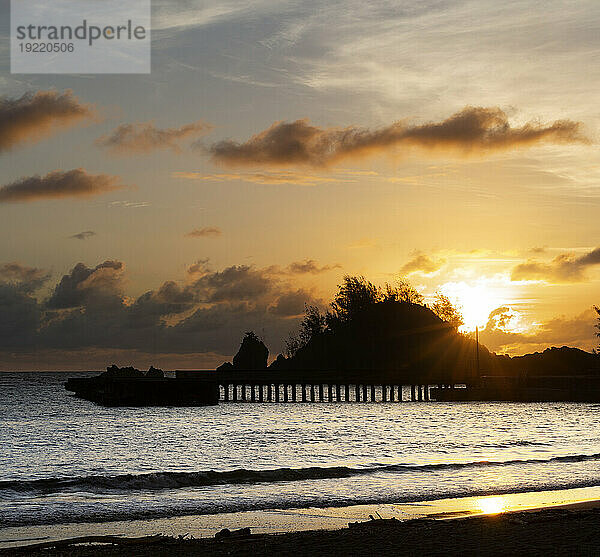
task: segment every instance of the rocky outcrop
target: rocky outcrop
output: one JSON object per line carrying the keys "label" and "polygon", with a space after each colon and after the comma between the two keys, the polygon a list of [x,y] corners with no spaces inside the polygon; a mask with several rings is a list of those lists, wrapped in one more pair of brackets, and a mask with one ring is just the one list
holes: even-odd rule
{"label": "rocky outcrop", "polygon": [[263,370],[267,368],[267,363],[269,351],[265,344],[256,336],[254,332],[247,332],[244,337],[238,353],[233,357],[233,365],[234,369],[253,370]]}
{"label": "rocky outcrop", "polygon": [[151,366],[145,374],[146,377],[160,378],[164,377],[164,373],[163,370]]}
{"label": "rocky outcrop", "polygon": [[107,370],[101,374],[101,377],[110,378],[129,378],[144,377],[144,372],[137,369],[131,366],[123,367],[119,367],[114,364],[107,367]]}
{"label": "rocky outcrop", "polygon": [[219,371],[230,371],[234,369],[233,365],[229,362],[224,362],[224,363],[217,367],[216,370]]}
{"label": "rocky outcrop", "polygon": [[240,347],[233,359],[233,364],[226,362],[218,367],[216,371],[247,370],[263,370],[267,369],[267,363],[269,351],[264,343],[254,332],[250,331],[245,334]]}
{"label": "rocky outcrop", "polygon": [[164,377],[164,372],[160,369],[155,368],[151,365],[146,373],[131,366],[123,367],[119,367],[114,364],[107,367],[107,370],[100,375],[100,377],[109,378],[141,378],[145,377],[154,378],[160,378]]}

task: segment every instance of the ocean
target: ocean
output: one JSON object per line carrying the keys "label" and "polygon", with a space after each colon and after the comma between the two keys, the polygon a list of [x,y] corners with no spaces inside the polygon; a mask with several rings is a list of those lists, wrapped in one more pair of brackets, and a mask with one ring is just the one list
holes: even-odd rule
{"label": "ocean", "polygon": [[6,529],[26,526],[120,521],[278,509],[294,509],[419,501],[485,495],[600,486],[600,405],[571,403],[456,403],[414,402],[392,403],[223,403],[213,407],[175,408],[106,408],[73,397],[63,388],[67,377],[87,375],[78,373],[0,373],[0,542]]}

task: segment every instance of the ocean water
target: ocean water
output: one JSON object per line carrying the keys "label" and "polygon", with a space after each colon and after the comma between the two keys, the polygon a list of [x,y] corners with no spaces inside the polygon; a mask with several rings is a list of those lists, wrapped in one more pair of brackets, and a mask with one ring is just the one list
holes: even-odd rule
{"label": "ocean water", "polygon": [[0,541],[3,528],[76,522],[100,522],[236,512],[249,510],[329,507],[376,503],[406,502],[492,494],[600,486],[600,404],[556,403],[342,403],[223,403],[215,407],[189,408],[106,408],[72,397],[63,387],[67,377],[81,375],[57,373],[0,373]]}

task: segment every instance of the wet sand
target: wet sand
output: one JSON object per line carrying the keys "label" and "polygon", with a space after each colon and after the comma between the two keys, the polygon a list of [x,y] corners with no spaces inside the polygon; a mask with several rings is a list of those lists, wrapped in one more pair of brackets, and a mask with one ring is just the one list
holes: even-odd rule
{"label": "wet sand", "polygon": [[209,538],[185,540],[167,537],[138,539],[130,544],[121,546],[92,545],[58,548],[16,548],[0,550],[1,556],[67,556],[71,557],[127,555],[132,557],[147,555],[165,556],[200,555],[214,556],[235,555],[245,556],[280,555],[309,556],[358,555],[464,555],[600,555],[600,501],[587,501],[551,508],[442,520],[420,519],[405,521],[376,520],[341,529],[272,534],[255,534],[239,538],[231,537],[219,540]]}
{"label": "wet sand", "polygon": [[140,520],[125,520],[110,522],[68,523],[4,528],[0,529],[0,549],[33,543],[48,542],[84,536],[110,535],[132,538],[158,534],[174,537],[184,534],[197,538],[211,538],[223,528],[235,529],[250,527],[253,534],[278,534],[314,530],[337,530],[346,528],[349,522],[364,522],[370,517],[396,518],[403,521],[422,518],[449,519],[493,513],[545,508],[587,501],[591,504],[600,499],[600,486],[592,487],[521,493],[500,493],[466,497],[408,502],[369,504],[321,508],[302,508],[262,510],[206,515],[192,515]]}

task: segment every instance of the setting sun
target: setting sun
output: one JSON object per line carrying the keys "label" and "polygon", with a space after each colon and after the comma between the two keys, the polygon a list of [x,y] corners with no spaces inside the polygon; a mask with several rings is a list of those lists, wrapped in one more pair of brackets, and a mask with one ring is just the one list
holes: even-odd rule
{"label": "setting sun", "polygon": [[449,297],[451,301],[457,305],[459,310],[463,314],[464,323],[460,330],[464,332],[474,331],[476,327],[484,328],[492,311],[510,302],[510,297],[507,292],[497,287],[481,282],[471,285],[464,282],[458,283],[447,283],[443,285],[441,289],[444,294]]}
{"label": "setting sun", "polygon": [[600,168],[598,91],[600,87],[600,0],[537,2],[374,0],[5,0],[0,2],[0,347],[0,555],[106,555],[339,555],[589,555],[600,554]]}

